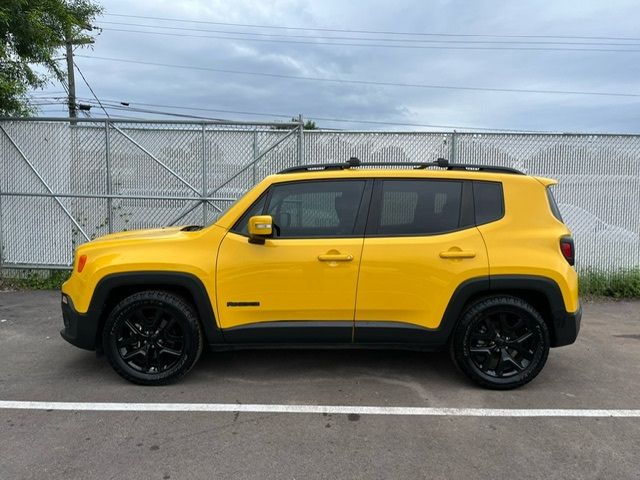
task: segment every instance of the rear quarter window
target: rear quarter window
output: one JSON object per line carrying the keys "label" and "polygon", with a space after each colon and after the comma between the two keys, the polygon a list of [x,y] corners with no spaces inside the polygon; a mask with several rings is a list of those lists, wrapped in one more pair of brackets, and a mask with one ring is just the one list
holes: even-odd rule
{"label": "rear quarter window", "polygon": [[547,187],[546,190],[550,208],[553,214],[559,221],[564,223],[561,213],[551,189],[551,187]]}
{"label": "rear quarter window", "polygon": [[473,190],[475,213],[475,220],[477,225],[488,223],[498,220],[504,216],[504,207],[503,188],[501,183],[497,182],[473,181]]}

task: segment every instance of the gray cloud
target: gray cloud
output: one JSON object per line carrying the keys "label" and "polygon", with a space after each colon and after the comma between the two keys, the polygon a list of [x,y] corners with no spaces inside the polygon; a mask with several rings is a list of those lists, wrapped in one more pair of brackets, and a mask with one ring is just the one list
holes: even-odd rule
{"label": "gray cloud", "polygon": [[[406,123],[561,131],[638,132],[640,98],[464,91],[339,84],[169,68],[80,58],[76,61],[100,98],[134,102],[293,115]],[[299,76],[353,79],[389,82],[527,89],[597,91],[640,93],[638,81],[640,73],[640,53],[410,49],[309,45],[149,35],[112,31],[116,28],[142,30],[138,27],[117,26],[99,22],[105,28],[92,51],[77,52],[83,55]],[[142,1],[104,0],[105,12],[241,23],[395,31],[521,35],[571,35],[633,37],[637,35],[636,2],[533,1],[523,2],[496,2],[492,0],[423,2],[412,0],[389,2],[343,1],[304,2],[286,1]],[[374,128],[370,125],[319,121],[320,126],[347,129]],[[224,26],[162,22],[166,25],[217,30],[235,30]],[[150,20],[105,16],[102,20],[135,23],[161,23]],[[205,113],[193,110],[192,114],[241,119],[250,118],[239,114]],[[303,31],[278,31],[243,28],[239,30],[304,35]],[[79,97],[90,98],[89,91],[78,78]],[[354,34],[305,32],[309,35],[359,36]],[[406,130],[427,128],[390,126],[385,129]],[[128,111],[127,115],[144,115]]]}

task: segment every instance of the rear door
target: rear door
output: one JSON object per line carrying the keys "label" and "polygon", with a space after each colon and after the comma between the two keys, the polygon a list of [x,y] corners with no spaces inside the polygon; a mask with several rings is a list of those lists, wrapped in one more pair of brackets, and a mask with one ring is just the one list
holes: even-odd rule
{"label": "rear door", "polygon": [[355,341],[359,343],[373,343],[419,342],[427,339],[431,331],[437,330],[448,303],[457,287],[467,279],[488,275],[488,258],[482,237],[475,225],[472,182],[457,180],[423,179],[394,179],[376,180],[364,243],[358,285],[355,320]]}

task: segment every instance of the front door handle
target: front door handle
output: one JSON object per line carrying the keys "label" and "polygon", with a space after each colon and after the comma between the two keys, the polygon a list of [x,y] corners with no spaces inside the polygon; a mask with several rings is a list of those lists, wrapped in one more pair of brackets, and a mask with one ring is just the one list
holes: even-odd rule
{"label": "front door handle", "polygon": [[321,254],[317,256],[319,261],[336,262],[345,262],[353,260],[353,255],[347,254]]}
{"label": "front door handle", "polygon": [[440,257],[446,259],[474,258],[476,255],[475,251],[455,249],[450,249],[452,250],[444,251],[440,252]]}

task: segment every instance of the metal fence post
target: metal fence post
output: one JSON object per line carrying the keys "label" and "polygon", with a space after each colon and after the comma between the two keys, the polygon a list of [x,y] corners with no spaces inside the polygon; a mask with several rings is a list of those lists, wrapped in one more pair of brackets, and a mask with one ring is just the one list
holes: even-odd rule
{"label": "metal fence post", "polygon": [[456,131],[454,130],[451,135],[450,146],[450,150],[449,161],[453,163],[454,162],[456,162],[457,152],[456,147]]}
{"label": "metal fence post", "polygon": [[252,171],[252,181],[254,185],[257,183],[257,168],[256,161],[258,157],[259,153],[258,142],[258,133],[256,127],[253,131],[253,157],[252,162],[253,166]]}
{"label": "metal fence post", "polygon": [[206,144],[206,126],[203,122],[201,132],[202,139],[201,145],[202,153],[201,151],[202,167],[202,216],[203,226],[207,225],[207,204],[206,200],[207,196],[208,181],[207,178],[208,172]]}
{"label": "metal fence post", "polygon": [[[0,181],[0,274],[2,274],[3,265],[4,261],[4,248],[3,223],[3,213],[2,206],[3,202],[2,189],[2,184]],[[6,169],[2,168],[3,172]]]}
{"label": "metal fence post", "polygon": [[113,233],[113,198],[110,196],[113,195],[112,173],[111,169],[110,146],[110,129],[109,120],[105,120],[105,159],[107,183],[106,187],[108,196],[107,201],[107,214],[108,232]]}
{"label": "metal fence post", "polygon": [[303,154],[304,144],[304,121],[301,113],[298,118],[299,124],[299,132],[297,142],[297,160],[299,166],[304,164]]}
{"label": "metal fence post", "polygon": [[[1,276],[4,262],[4,254],[5,250],[3,228],[3,204],[2,185],[2,181],[0,181],[0,274]],[[5,141],[0,141],[0,147],[2,147],[2,154],[0,157],[0,171],[7,172],[7,167],[4,162],[9,163],[4,159],[6,158],[5,145]]]}

